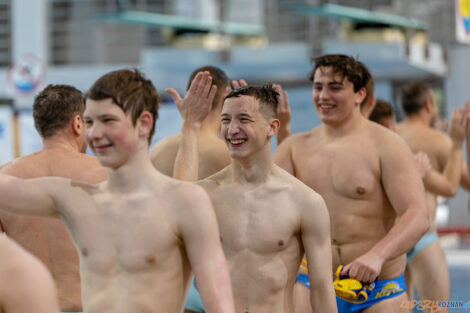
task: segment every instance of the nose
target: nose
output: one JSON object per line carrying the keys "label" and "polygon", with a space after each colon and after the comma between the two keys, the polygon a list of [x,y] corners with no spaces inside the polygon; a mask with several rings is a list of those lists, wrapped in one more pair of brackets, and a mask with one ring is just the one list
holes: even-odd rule
{"label": "nose", "polygon": [[238,134],[240,129],[239,128],[239,124],[235,121],[232,120],[229,125],[228,128],[228,134],[231,138],[234,135]]}
{"label": "nose", "polygon": [[329,97],[329,96],[328,92],[326,88],[322,88],[319,92],[318,90],[318,99],[323,100],[328,99]]}
{"label": "nose", "polygon": [[93,123],[93,125],[87,127],[86,132],[86,137],[88,142],[99,139],[103,136],[103,134],[101,126],[97,123]]}

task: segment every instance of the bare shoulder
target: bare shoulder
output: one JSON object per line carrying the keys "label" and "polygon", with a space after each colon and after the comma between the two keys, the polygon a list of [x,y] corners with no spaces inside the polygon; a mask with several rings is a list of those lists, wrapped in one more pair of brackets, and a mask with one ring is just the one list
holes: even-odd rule
{"label": "bare shoulder", "polygon": [[296,203],[298,207],[303,207],[311,209],[313,207],[323,207],[324,203],[323,197],[317,192],[289,173],[280,167],[273,164],[274,172],[278,180],[282,186],[284,186],[289,193],[291,199]]}
{"label": "bare shoulder", "polygon": [[304,132],[296,133],[288,137],[282,141],[281,146],[288,146],[292,147],[303,144],[308,139],[316,134],[316,129],[314,129],[308,132]]}
{"label": "bare shoulder", "polygon": [[396,144],[400,147],[407,147],[407,146],[403,138],[398,134],[378,124],[373,122],[367,121],[366,127],[367,137],[372,139],[377,147],[381,150],[386,149],[393,149]]}
{"label": "bare shoulder", "polygon": [[154,144],[150,151],[150,157],[153,161],[153,158],[157,158],[161,153],[168,153],[172,152],[176,153],[178,148],[178,146],[180,139],[181,134],[176,134],[178,135],[174,135],[168,136],[159,141]]}
{"label": "bare shoulder", "polygon": [[207,194],[204,188],[193,182],[179,181],[175,179],[169,178],[170,182],[168,186],[168,196],[176,207],[184,210],[189,207],[196,207],[200,206],[200,204],[204,205],[209,199]]}

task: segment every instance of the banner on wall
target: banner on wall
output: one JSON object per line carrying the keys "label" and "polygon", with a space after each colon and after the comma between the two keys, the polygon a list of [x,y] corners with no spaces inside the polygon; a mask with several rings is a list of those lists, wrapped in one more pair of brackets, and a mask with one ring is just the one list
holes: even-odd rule
{"label": "banner on wall", "polygon": [[13,129],[13,111],[11,107],[5,106],[0,106],[0,165],[7,163],[13,160],[14,156]]}
{"label": "banner on wall", "polygon": [[455,4],[456,12],[456,40],[461,43],[470,44],[470,0],[456,0],[456,6]]}

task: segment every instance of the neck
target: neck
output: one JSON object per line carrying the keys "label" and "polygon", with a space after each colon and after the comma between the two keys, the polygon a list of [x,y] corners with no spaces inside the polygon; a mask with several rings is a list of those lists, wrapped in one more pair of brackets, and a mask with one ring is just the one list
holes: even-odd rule
{"label": "neck", "polygon": [[272,169],[272,163],[270,151],[270,144],[267,144],[265,148],[261,151],[255,155],[246,158],[234,159],[232,157],[231,165],[231,169],[234,181],[245,183],[260,184],[266,182],[268,179]]}
{"label": "neck", "polygon": [[334,124],[328,124],[324,123],[324,128],[326,136],[335,137],[341,137],[349,133],[364,121],[366,120],[362,115],[359,109],[357,108],[344,120],[338,123]]}
{"label": "neck", "polygon": [[202,124],[201,131],[201,133],[214,135],[217,136],[220,128],[220,114],[217,112],[213,111],[205,118]]}
{"label": "neck", "polygon": [[45,138],[43,138],[42,143],[43,141],[43,146],[42,150],[50,150],[54,149],[55,150],[59,149],[62,150],[66,150],[74,152],[81,152],[80,148],[81,148],[78,143],[74,138],[70,138],[64,135],[60,134],[56,134],[51,137]]}
{"label": "neck", "polygon": [[419,124],[430,127],[431,125],[431,120],[430,116],[422,111],[417,114],[411,115],[412,116],[407,116],[405,120],[406,122],[415,124]]}
{"label": "neck", "polygon": [[156,171],[151,162],[148,155],[148,144],[144,147],[140,147],[136,153],[132,155],[121,165],[116,168],[107,167],[107,187],[109,191],[121,194],[132,192],[139,189],[139,186],[146,184],[148,178],[153,176]]}

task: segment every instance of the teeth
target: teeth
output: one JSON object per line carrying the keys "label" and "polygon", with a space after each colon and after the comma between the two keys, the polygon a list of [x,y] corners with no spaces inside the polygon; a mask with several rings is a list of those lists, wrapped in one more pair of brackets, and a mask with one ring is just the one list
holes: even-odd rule
{"label": "teeth", "polygon": [[320,107],[325,109],[329,109],[334,107],[334,105],[321,105]]}
{"label": "teeth", "polygon": [[229,141],[233,144],[240,144],[244,142],[244,140],[242,139],[238,139],[234,140]]}

